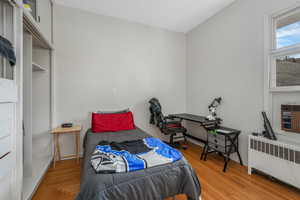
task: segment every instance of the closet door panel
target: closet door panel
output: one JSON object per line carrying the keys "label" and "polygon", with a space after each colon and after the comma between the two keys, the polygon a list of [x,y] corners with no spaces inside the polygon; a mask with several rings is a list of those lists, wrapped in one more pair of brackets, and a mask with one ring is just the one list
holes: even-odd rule
{"label": "closet door panel", "polygon": [[0,140],[0,157],[2,157],[11,151],[11,137],[9,136],[6,137]]}
{"label": "closet door panel", "polygon": [[27,176],[31,176],[32,172],[32,36],[29,34],[25,33],[23,37],[23,67],[24,65],[23,74],[23,118],[24,131],[23,144],[24,166],[24,175]]}
{"label": "closet door panel", "polygon": [[10,123],[12,119],[12,112],[13,110],[12,105],[6,104],[0,104],[0,138],[3,138],[9,136],[11,128],[11,123]]}
{"label": "closet door panel", "polygon": [[[4,156],[4,155],[12,150],[11,147],[11,137],[10,135],[12,131],[13,123],[12,112],[13,114],[13,104],[9,103],[10,104],[5,103],[7,104],[0,104],[0,157]],[[1,166],[1,170],[0,171],[3,170]]]}
{"label": "closet door panel", "polygon": [[0,181],[1,183],[1,179],[9,175],[10,171],[15,167],[13,163],[13,157],[11,154],[11,153],[4,157],[5,158],[0,159]]}

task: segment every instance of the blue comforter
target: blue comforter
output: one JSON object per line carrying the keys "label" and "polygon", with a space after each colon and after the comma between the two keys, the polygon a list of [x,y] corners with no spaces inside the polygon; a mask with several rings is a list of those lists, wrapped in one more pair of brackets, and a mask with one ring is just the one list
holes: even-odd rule
{"label": "blue comforter", "polygon": [[[149,137],[135,143],[130,142],[130,151],[126,146],[126,142],[121,145],[115,144],[97,145],[95,150],[91,158],[91,164],[97,173],[111,173],[128,172],[140,170],[147,168],[170,163],[174,162],[182,158],[182,154],[177,150],[171,147],[163,142],[157,138]],[[130,153],[131,149],[132,150],[138,153]],[[135,146],[131,147],[133,143]],[[115,148],[116,145],[119,148]],[[124,147],[124,149],[121,148]]]}

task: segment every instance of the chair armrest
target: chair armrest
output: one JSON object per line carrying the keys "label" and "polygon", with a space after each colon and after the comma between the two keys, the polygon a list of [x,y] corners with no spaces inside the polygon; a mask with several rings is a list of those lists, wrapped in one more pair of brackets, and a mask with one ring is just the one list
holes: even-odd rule
{"label": "chair armrest", "polygon": [[166,116],[165,118],[166,122],[168,120],[172,120],[173,122],[177,122],[181,123],[183,120],[182,119],[178,119],[174,117],[169,115],[170,116]]}
{"label": "chair armrest", "polygon": [[166,119],[174,120],[175,118],[172,116],[168,115],[168,116],[163,117]]}
{"label": "chair armrest", "polygon": [[165,124],[176,124],[181,125],[181,121],[178,121],[174,120],[172,121],[166,121]]}

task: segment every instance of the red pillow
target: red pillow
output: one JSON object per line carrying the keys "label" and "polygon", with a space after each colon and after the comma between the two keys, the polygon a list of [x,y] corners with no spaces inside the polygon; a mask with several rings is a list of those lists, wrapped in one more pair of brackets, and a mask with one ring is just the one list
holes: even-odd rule
{"label": "red pillow", "polygon": [[125,130],[129,130],[134,129],[134,121],[132,112],[127,112],[123,113],[109,113],[104,114],[98,113],[92,113],[92,130],[94,133],[105,132],[113,132]]}

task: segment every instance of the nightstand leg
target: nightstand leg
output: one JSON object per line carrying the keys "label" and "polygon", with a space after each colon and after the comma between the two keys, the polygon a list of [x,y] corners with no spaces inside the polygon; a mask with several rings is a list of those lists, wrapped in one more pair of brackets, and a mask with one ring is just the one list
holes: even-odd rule
{"label": "nightstand leg", "polygon": [[76,136],[76,153],[77,163],[79,163],[79,159],[80,145],[80,133],[77,133]]}
{"label": "nightstand leg", "polygon": [[54,155],[53,168],[55,168],[57,159],[57,147],[56,140],[56,136],[54,133],[53,137],[54,151]]}
{"label": "nightstand leg", "polygon": [[60,145],[59,142],[59,135],[58,133],[56,137],[57,143],[56,141],[57,149],[58,159],[60,162],[61,158]]}

